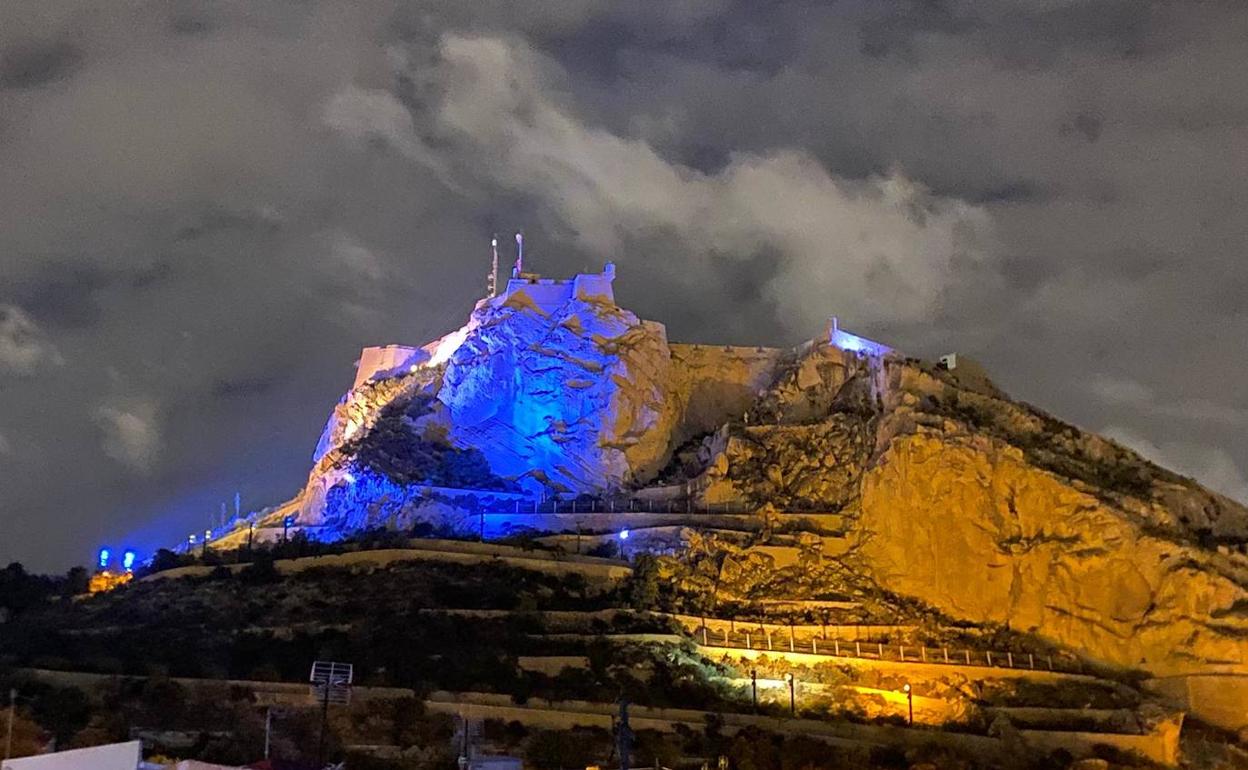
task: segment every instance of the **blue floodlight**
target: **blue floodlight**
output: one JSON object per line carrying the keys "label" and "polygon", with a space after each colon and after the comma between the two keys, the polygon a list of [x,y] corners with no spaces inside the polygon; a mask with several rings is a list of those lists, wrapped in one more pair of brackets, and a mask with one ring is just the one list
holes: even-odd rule
{"label": "blue floodlight", "polygon": [[354,484],[356,480],[354,474],[349,471],[343,474],[343,478],[347,481],[348,484]]}
{"label": "blue floodlight", "polygon": [[99,569],[107,569],[111,556],[110,550],[106,547],[99,549],[98,556]]}
{"label": "blue floodlight", "polygon": [[294,524],[294,516],[287,516],[284,520],[284,525],[288,527]]}
{"label": "blue floodlight", "polygon": [[618,536],[620,540],[626,540],[630,537],[630,532],[628,529],[624,529],[619,532]]}
{"label": "blue floodlight", "polygon": [[212,529],[206,529],[204,533],[204,541],[207,542],[212,539]]}
{"label": "blue floodlight", "polygon": [[136,555],[135,551],[131,549],[127,549],[123,554],[123,568],[128,572],[132,571],[136,559]]}

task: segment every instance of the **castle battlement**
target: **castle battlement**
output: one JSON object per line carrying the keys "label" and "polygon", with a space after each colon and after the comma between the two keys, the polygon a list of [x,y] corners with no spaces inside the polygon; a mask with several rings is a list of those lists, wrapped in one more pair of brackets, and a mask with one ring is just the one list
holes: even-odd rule
{"label": "castle battlement", "polygon": [[514,298],[526,300],[548,314],[555,311],[570,300],[593,301],[615,304],[613,286],[615,267],[613,263],[607,263],[601,273],[580,273],[569,279],[557,279],[545,278],[533,273],[514,274],[500,294],[487,300],[493,306],[497,307]]}
{"label": "castle battlement", "polygon": [[[503,291],[495,296],[486,298],[480,302],[496,309],[512,300],[534,306],[544,313],[550,315],[571,300],[602,302],[615,305],[613,283],[616,272],[614,263],[607,263],[602,272],[578,274],[568,279],[543,278],[538,274],[515,272]],[[463,341],[467,330],[461,329],[423,346],[388,345],[363,348],[358,362],[353,388],[357,387],[373,377],[407,370],[414,371],[418,366],[442,364]]]}

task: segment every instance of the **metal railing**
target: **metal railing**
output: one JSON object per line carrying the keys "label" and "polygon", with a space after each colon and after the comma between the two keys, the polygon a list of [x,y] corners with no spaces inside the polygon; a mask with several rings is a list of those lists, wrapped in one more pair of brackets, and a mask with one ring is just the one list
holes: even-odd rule
{"label": "metal railing", "polygon": [[902,663],[1001,668],[1080,674],[1086,672],[1080,660],[1073,657],[1043,653],[985,650],[890,643],[820,638],[800,639],[793,635],[767,634],[746,630],[732,632],[726,629],[714,632],[703,626],[692,633],[693,639],[704,647],[722,647],[763,652],[800,653],[835,658],[851,658]]}
{"label": "metal railing", "polygon": [[[642,498],[585,499],[565,499],[497,501],[488,501],[482,506],[485,513],[535,514],[614,514],[627,513],[650,514],[722,515],[758,514],[760,505],[739,501],[712,503],[697,503],[690,499],[653,500]],[[787,511],[776,511],[777,515],[837,514],[837,511],[815,510],[791,510]]]}

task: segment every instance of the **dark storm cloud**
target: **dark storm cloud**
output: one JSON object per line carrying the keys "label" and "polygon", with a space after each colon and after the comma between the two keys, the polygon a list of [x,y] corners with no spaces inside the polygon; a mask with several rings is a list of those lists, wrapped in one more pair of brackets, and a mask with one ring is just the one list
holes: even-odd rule
{"label": "dark storm cloud", "polygon": [[1103,127],[1103,120],[1097,116],[1081,112],[1073,117],[1069,122],[1063,123],[1060,131],[1063,136],[1074,134],[1081,135],[1087,142],[1095,142],[1100,138]]}
{"label": "dark storm cloud", "polygon": [[229,401],[262,396],[274,388],[277,383],[277,379],[273,377],[255,377],[225,381],[220,381],[214,384],[211,391],[213,396],[222,401]]}
{"label": "dark storm cloud", "polygon": [[80,67],[83,57],[82,52],[67,42],[35,43],[13,43],[0,56],[0,89],[31,89],[69,77]]}
{"label": "dark storm cloud", "polygon": [[618,261],[620,300],[682,341],[794,342],[818,333],[829,316],[922,356],[958,350],[982,357],[1006,389],[1090,428],[1103,430],[1234,495],[1245,495],[1245,436],[1248,251],[1248,96],[1236,85],[1248,63],[1248,9],[1231,3],[911,1],[907,3],[590,0],[284,3],[45,0],[0,4],[0,550],[0,556],[56,568],[85,557],[94,543],[135,533],[146,547],[199,528],[238,489],[247,506],[271,505],[300,486],[321,425],[365,344],[424,342],[460,324],[482,288],[488,234],[525,227],[538,269],[559,274]]}
{"label": "dark storm cloud", "polygon": [[167,262],[139,268],[110,269],[86,260],[44,258],[28,279],[13,286],[11,300],[46,326],[63,329],[90,326],[99,322],[102,311],[101,299],[107,292],[118,291],[125,293],[128,301],[141,301],[141,291],[160,287],[160,283],[171,277],[172,268]]}

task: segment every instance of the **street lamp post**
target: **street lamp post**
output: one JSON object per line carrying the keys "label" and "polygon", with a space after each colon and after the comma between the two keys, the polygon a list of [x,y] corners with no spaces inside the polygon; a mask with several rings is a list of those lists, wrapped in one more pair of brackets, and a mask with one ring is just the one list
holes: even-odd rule
{"label": "street lamp post", "polygon": [[16,688],[9,689],[9,711],[7,721],[6,739],[4,757],[5,760],[9,759],[11,755],[15,710],[15,705],[17,694]]}
{"label": "street lamp post", "polygon": [[791,716],[795,716],[795,690],[796,680],[794,675],[790,672],[785,674],[785,679],[789,685],[790,699],[790,710]]}
{"label": "street lamp post", "polygon": [[751,669],[752,702],[754,710],[757,711],[758,705],[757,678],[757,673],[756,669]]}
{"label": "street lamp post", "polygon": [[907,697],[908,707],[908,723],[912,726],[914,721],[913,702],[913,696],[911,684],[907,683],[902,687]]}

